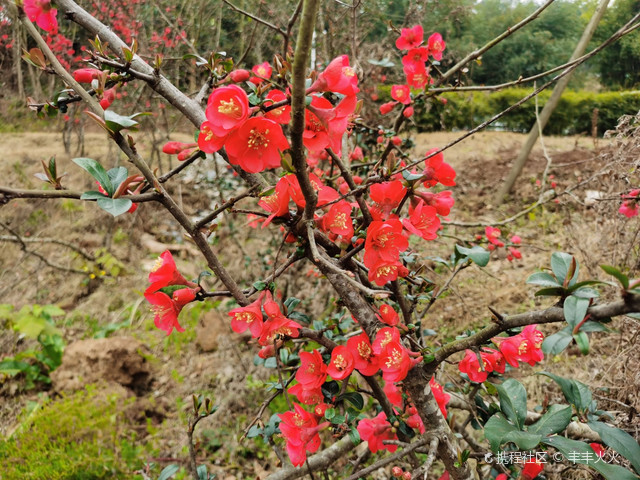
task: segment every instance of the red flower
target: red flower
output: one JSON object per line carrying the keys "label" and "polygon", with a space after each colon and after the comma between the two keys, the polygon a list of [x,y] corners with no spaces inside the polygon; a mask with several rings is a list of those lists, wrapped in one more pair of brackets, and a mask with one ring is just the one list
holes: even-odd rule
{"label": "red flower", "polygon": [[435,60],[440,61],[442,58],[442,52],[446,49],[446,44],[443,40],[441,35],[438,33],[433,33],[429,38],[427,43],[430,55],[432,55]]}
{"label": "red flower", "polygon": [[244,170],[250,173],[261,172],[268,168],[278,168],[281,162],[280,152],[287,150],[290,146],[279,124],[271,120],[261,117],[255,117],[247,120],[237,129],[231,132],[225,144],[230,163],[234,165],[238,165]]}
{"label": "red flower", "polygon": [[379,108],[379,110],[382,115],[385,115],[392,111],[395,106],[399,102],[391,101],[393,102],[389,102],[382,104]]}
{"label": "red flower", "polygon": [[400,333],[398,329],[394,327],[384,327],[377,332],[372,347],[373,351],[376,355],[380,355],[389,343],[394,342],[400,342]]}
{"label": "red flower", "polygon": [[101,74],[100,70],[93,68],[83,68],[74,71],[73,76],[76,81],[80,83],[91,83],[95,79]]}
{"label": "red flower", "polygon": [[264,293],[259,296],[257,300],[244,307],[239,307],[230,311],[228,315],[232,317],[231,324],[232,330],[237,333],[242,333],[249,329],[253,338],[258,338],[261,334],[263,326],[263,318],[261,306],[264,295]]}
{"label": "red flower", "polygon": [[542,472],[543,468],[543,464],[536,461],[527,461],[524,465],[522,472],[522,476],[524,480],[533,480]]}
{"label": "red flower", "polygon": [[354,71],[349,65],[349,57],[346,55],[342,55],[331,61],[325,70],[321,72],[314,84],[308,89],[306,93],[330,91],[348,96],[354,95],[359,92],[357,76]]}
{"label": "red flower", "polygon": [[306,148],[312,151],[318,151],[330,146],[338,154],[340,154],[342,145],[342,138],[348,126],[349,120],[355,109],[357,102],[355,95],[345,97],[334,107],[329,101],[322,97],[314,96],[307,111],[305,130],[303,134],[303,142]]}
{"label": "red flower", "polygon": [[404,197],[407,191],[400,180],[394,180],[392,181],[373,184],[370,188],[370,195],[372,200],[377,203],[382,213],[382,217],[386,219],[394,208],[395,209],[400,203]]}
{"label": "red flower", "polygon": [[409,371],[418,363],[422,360],[422,357],[417,358],[413,358],[408,350],[398,341],[392,341],[387,343],[382,351],[379,355],[379,361],[382,372],[382,376],[385,381],[398,382],[404,380]]}
{"label": "red flower", "polygon": [[276,217],[286,216],[289,212],[289,185],[285,179],[286,177],[282,177],[276,185],[274,193],[270,195],[262,197],[257,204],[271,214],[263,224],[262,228],[266,227]]}
{"label": "red flower", "polygon": [[412,428],[418,429],[421,435],[425,432],[425,428],[423,422],[416,409],[414,405],[410,405],[407,409],[407,413],[411,416],[407,418],[406,423]]}
{"label": "red flower", "polygon": [[379,319],[383,322],[390,326],[394,326],[398,324],[400,319],[398,314],[390,305],[386,304],[382,304],[379,309]]}
{"label": "red flower", "polygon": [[252,72],[256,75],[252,77],[248,80],[256,85],[262,84],[265,80],[270,78],[272,73],[272,68],[270,64],[266,61],[261,64],[256,65],[252,68]]}
{"label": "red flower", "polygon": [[372,221],[367,230],[365,245],[364,263],[370,269],[381,260],[385,263],[392,264],[398,261],[400,252],[404,251],[409,247],[408,239],[403,234],[403,230],[402,223],[396,218],[391,218],[386,221]]}
{"label": "red flower", "polygon": [[[443,154],[441,152],[426,160],[426,167],[423,173],[425,179],[423,183],[425,187],[429,188],[439,183],[446,186],[454,186],[456,173],[454,169],[450,165],[443,161]],[[432,149],[426,153],[427,156],[438,149]]]}
{"label": "red flower", "polygon": [[267,299],[263,306],[264,310],[268,317],[267,321],[263,325],[261,333],[258,342],[261,346],[266,346],[273,343],[274,339],[279,336],[283,336],[295,338],[299,337],[299,328],[302,328],[300,324],[284,316],[276,302],[271,299],[271,294],[267,293]]}
{"label": "red flower", "polygon": [[487,348],[483,348],[483,352],[487,355],[483,355],[483,359],[489,362],[492,371],[498,373],[502,374],[505,372],[506,364],[506,360],[502,353],[493,349]]}
{"label": "red flower", "polygon": [[402,392],[394,383],[389,381],[385,381],[385,386],[384,384],[383,390],[389,401],[392,405],[400,408],[403,404]]}
{"label": "red flower", "polygon": [[423,29],[421,25],[417,25],[411,28],[403,28],[401,31],[401,35],[396,41],[396,47],[400,50],[407,50],[419,47],[423,40]]}
{"label": "red flower", "polygon": [[402,113],[405,118],[410,118],[414,113],[414,108],[410,106],[404,109]]}
{"label": "red flower", "polygon": [[440,408],[442,415],[447,419],[447,413],[446,406],[449,401],[451,396],[444,392],[443,388],[440,384],[435,381],[434,377],[432,377],[429,383],[432,392]]}
{"label": "red flower", "polygon": [[410,104],[411,102],[410,90],[409,86],[405,85],[393,85],[391,89],[391,97],[395,100],[406,105]]}
{"label": "red flower", "polygon": [[175,155],[187,149],[190,149],[198,145],[194,143],[186,143],[174,141],[170,141],[165,144],[162,149],[163,153],[170,155]]}
{"label": "red flower", "polygon": [[343,200],[330,206],[329,212],[322,217],[320,221],[323,230],[342,237],[350,241],[354,233],[353,224],[351,217],[352,205],[348,202]]}
{"label": "red flower", "polygon": [[437,217],[437,213],[436,208],[426,205],[421,199],[414,208],[412,204],[409,209],[409,218],[403,220],[402,222],[405,228],[410,232],[427,240],[433,240],[437,238],[437,234],[436,233],[440,227],[440,221]]}
{"label": "red flower", "polygon": [[51,0],[24,0],[23,5],[23,9],[29,20],[36,23],[42,29],[50,33],[56,33],[58,29],[58,25],[56,16],[57,14],[57,10],[51,7]]}
{"label": "red flower", "polygon": [[605,455],[605,450],[601,444],[597,443],[590,443],[589,445],[597,456],[601,458]]}
{"label": "red flower", "polygon": [[369,448],[372,453],[376,453],[378,450],[385,449],[391,452],[395,452],[397,449],[397,445],[384,444],[384,440],[397,440],[397,435],[392,431],[392,427],[386,419],[386,415],[384,412],[380,412],[377,416],[372,419],[364,419],[359,422],[357,426],[357,430],[362,440],[367,441]]}
{"label": "red flower", "polygon": [[322,357],[317,349],[315,349],[310,353],[304,351],[300,352],[300,358],[301,364],[294,378],[308,390],[319,388],[324,384],[327,376],[327,367],[323,362]]}
{"label": "red flower", "polygon": [[278,415],[282,421],[279,426],[283,436],[286,440],[286,446],[287,452],[291,461],[294,466],[299,466],[305,464],[307,452],[313,453],[317,451],[321,444],[321,440],[318,433],[322,429],[329,425],[329,421],[318,425],[314,415],[306,411],[299,404],[294,404],[294,411],[289,411]]}
{"label": "red flower", "polygon": [[241,125],[248,117],[250,112],[247,94],[239,87],[235,85],[216,88],[210,95],[205,112],[211,131],[218,137],[223,137]]}
{"label": "red flower", "polygon": [[306,405],[315,405],[323,401],[324,398],[320,387],[315,388],[311,389],[307,389],[303,384],[299,383],[294,386],[289,388],[288,391],[289,394],[296,396],[299,402]]}
{"label": "red flower", "polygon": [[[265,113],[265,117],[280,124],[289,124],[291,120],[290,114],[291,110],[291,105],[285,105],[269,111]],[[267,106],[277,103],[287,99],[287,95],[283,92],[275,89],[270,91],[266,97],[264,105]],[[268,102],[269,99],[272,102]]]}
{"label": "red flower", "polygon": [[498,247],[503,247],[504,243],[498,239],[501,237],[501,231],[499,228],[495,228],[488,225],[485,229],[485,234],[487,238],[490,243]]}
{"label": "red flower", "polygon": [[438,215],[445,216],[449,214],[451,209],[455,202],[452,196],[452,191],[442,191],[437,193],[425,192],[415,192],[424,200],[426,204],[435,207]]}
{"label": "red flower", "polygon": [[149,281],[151,284],[144,293],[151,293],[156,292],[164,287],[180,285],[195,287],[198,285],[185,279],[177,269],[177,267],[170,251],[167,250],[158,257],[148,277]]}
{"label": "red flower", "polygon": [[368,280],[375,283],[379,286],[383,286],[388,282],[397,280],[398,277],[404,277],[408,275],[409,271],[403,264],[398,261],[392,262],[388,262],[381,260],[370,268],[368,274]]}
{"label": "red flower", "polygon": [[407,84],[411,87],[418,89],[423,89],[430,79],[429,72],[426,67],[424,63],[408,62],[403,67],[403,71],[407,79]]}
{"label": "red flower", "polygon": [[350,155],[349,158],[352,162],[355,161],[361,161],[364,159],[364,155],[362,150],[360,146],[356,146]]}
{"label": "red flower", "polygon": [[493,370],[492,364],[488,361],[486,353],[481,353],[480,356],[484,366],[480,366],[477,354],[471,350],[467,349],[465,352],[465,357],[459,364],[459,369],[461,373],[466,373],[471,381],[479,383],[486,381],[489,372]]}
{"label": "red flower", "polygon": [[116,98],[116,91],[115,86],[114,88],[108,89],[103,92],[103,94],[102,98],[99,103],[104,110],[108,109]]}
{"label": "red flower", "polygon": [[249,71],[244,69],[237,69],[229,73],[229,77],[233,82],[238,83],[248,81],[251,75]]}
{"label": "red flower", "polygon": [[374,354],[371,343],[366,333],[363,333],[359,335],[352,337],[347,340],[347,347],[354,359],[354,366],[362,375],[371,376],[375,374],[379,369],[377,357]]}
{"label": "red flower", "polygon": [[342,380],[351,374],[354,368],[354,359],[348,348],[342,345],[339,345],[332,350],[331,359],[327,368],[327,373],[335,380]]}
{"label": "red flower", "polygon": [[160,291],[153,293],[145,293],[145,298],[153,305],[154,321],[156,327],[167,332],[167,335],[171,334],[174,328],[179,332],[185,331],[180,325],[178,321],[178,316],[182,308],[187,304],[194,300],[199,287],[197,288],[185,288],[174,291],[171,297],[165,293]]}
{"label": "red flower", "polygon": [[623,202],[619,209],[619,212],[629,218],[631,218],[638,215],[640,211],[640,203],[638,203],[638,198],[640,195],[640,189],[634,189],[627,194],[622,196]]}
{"label": "red flower", "polygon": [[200,150],[206,153],[213,153],[221,149],[226,141],[228,134],[221,137],[215,135],[212,129],[212,122],[207,120],[202,123],[198,137],[198,146]]}

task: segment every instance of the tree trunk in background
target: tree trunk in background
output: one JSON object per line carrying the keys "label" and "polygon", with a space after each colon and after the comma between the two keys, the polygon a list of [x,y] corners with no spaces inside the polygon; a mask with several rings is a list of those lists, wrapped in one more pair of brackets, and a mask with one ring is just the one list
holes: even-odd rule
{"label": "tree trunk in background", "polygon": [[[544,129],[571,77],[571,73],[559,79],[554,89],[551,96],[539,115],[540,128],[537,123],[532,126],[526,141],[521,150],[507,178],[498,191],[492,202],[495,207],[501,205],[505,197],[511,190],[515,182],[521,173],[532,149],[539,136],[539,132]],[[583,33],[569,61],[572,61],[584,54],[585,50],[606,10],[610,0],[600,0],[600,1],[593,15]]]}

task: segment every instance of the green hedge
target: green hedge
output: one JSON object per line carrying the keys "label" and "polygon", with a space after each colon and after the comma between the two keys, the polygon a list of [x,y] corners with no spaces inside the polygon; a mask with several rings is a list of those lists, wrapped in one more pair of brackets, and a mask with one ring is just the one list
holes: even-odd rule
{"label": "green hedge", "polygon": [[[430,99],[426,105],[416,106],[414,119],[419,131],[430,131],[460,129],[468,130],[491,118],[530,93],[531,89],[511,88],[495,92],[452,92],[441,95],[448,102],[444,103],[438,99]],[[636,114],[640,109],[640,91],[612,92],[595,93],[591,92],[566,90],[545,129],[545,133],[557,135],[582,134],[591,134],[593,110],[598,108],[598,134],[601,135],[607,130],[615,128],[620,117],[626,114]],[[535,122],[535,99],[530,100],[498,120],[493,126],[510,131],[528,132]],[[551,91],[543,91],[538,97],[540,111],[551,95]],[[380,97],[388,100],[390,88],[385,86],[380,88]]]}

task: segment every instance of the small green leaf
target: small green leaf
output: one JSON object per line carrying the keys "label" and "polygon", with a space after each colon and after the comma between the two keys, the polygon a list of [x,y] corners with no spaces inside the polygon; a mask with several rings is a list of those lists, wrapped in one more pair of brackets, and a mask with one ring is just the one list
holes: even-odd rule
{"label": "small green leaf", "polygon": [[[572,286],[577,281],[579,270],[579,266],[572,255],[562,252],[553,252],[551,259],[551,268],[558,282],[562,285],[568,287]],[[571,275],[569,279],[566,278],[570,273]],[[575,261],[575,268],[573,265]]]}
{"label": "small green leaf", "polygon": [[570,406],[554,404],[549,407],[547,412],[537,421],[528,427],[528,432],[546,436],[562,432],[568,426],[571,421],[572,415],[572,409]]}
{"label": "small green leaf", "polygon": [[527,411],[527,396],[525,388],[521,383],[511,378],[506,380],[501,384],[493,384],[496,388],[498,392],[500,400],[500,406],[502,411],[507,417],[511,421],[521,430],[523,429],[525,422]]}
{"label": "small green leaf", "polygon": [[542,344],[542,349],[545,354],[557,355],[566,349],[571,343],[573,339],[572,334],[572,328],[568,326],[563,329],[545,338]]}
{"label": "small green leaf", "polygon": [[583,331],[580,331],[574,334],[573,333],[573,338],[576,342],[580,351],[583,355],[587,355],[589,352],[589,339],[587,334]]}
{"label": "small green leaf", "polygon": [[364,400],[361,394],[354,392],[348,392],[338,397],[337,401],[345,400],[352,404],[356,409],[361,410],[364,408]]}
{"label": "small green leaf", "polygon": [[544,287],[563,287],[553,276],[546,272],[536,272],[529,276],[525,283]]}
{"label": "small green leaf", "polygon": [[479,246],[475,246],[471,248],[466,248],[456,244],[455,248],[460,254],[469,258],[480,267],[485,267],[488,263],[490,259],[490,252]]}
{"label": "small green leaf", "polygon": [[603,442],[631,462],[636,471],[640,473],[640,446],[634,438],[626,432],[617,428],[612,427],[602,422],[588,422],[589,427],[600,435]]}
{"label": "small green leaf", "polygon": [[102,187],[107,192],[107,196],[112,196],[115,190],[112,185],[108,174],[102,165],[93,159],[81,157],[82,158],[74,158],[72,161],[82,168],[86,170],[91,176],[97,180]]}
{"label": "small green leaf", "polygon": [[348,434],[350,438],[354,445],[358,445],[361,441],[361,437],[360,437],[359,433],[355,427],[352,427],[349,432]]}
{"label": "small green leaf", "polygon": [[570,326],[574,329],[585,317],[589,306],[589,299],[579,298],[574,296],[570,296],[565,299],[563,307],[563,311],[565,319]]}
{"label": "small green leaf", "polygon": [[545,288],[538,290],[535,294],[535,296],[561,296],[565,295],[565,289],[562,287],[553,287],[551,288]]}
{"label": "small green leaf", "polygon": [[606,265],[601,265],[601,267],[606,273],[615,277],[626,291],[629,287],[629,278],[625,275],[619,270],[612,266]]}
{"label": "small green leaf", "polygon": [[112,185],[115,192],[123,181],[127,178],[128,172],[126,168],[122,166],[110,169],[107,173],[110,179]]}
{"label": "small green leaf", "polygon": [[158,478],[158,480],[167,480],[174,476],[179,470],[180,469],[179,465],[171,464],[164,468],[161,472]]}
{"label": "small green leaf", "polygon": [[596,290],[592,288],[584,287],[574,290],[571,295],[580,298],[587,299],[596,298],[600,296],[600,293]]}
{"label": "small green leaf", "polygon": [[127,212],[132,206],[132,202],[130,199],[120,198],[112,199],[114,198],[98,198],[97,201],[98,206],[105,211],[115,217]]}
{"label": "small green leaf", "polygon": [[111,110],[105,110],[104,115],[105,124],[110,131],[114,132],[118,132],[124,129],[129,129],[135,127],[140,124],[135,120],[136,117],[149,114],[145,113],[137,113],[130,116],[126,116],[120,115],[116,113]]}
{"label": "small green leaf", "polygon": [[102,193],[97,191],[87,191],[82,194],[80,198],[82,200],[96,200],[100,198],[109,198],[109,197]]}

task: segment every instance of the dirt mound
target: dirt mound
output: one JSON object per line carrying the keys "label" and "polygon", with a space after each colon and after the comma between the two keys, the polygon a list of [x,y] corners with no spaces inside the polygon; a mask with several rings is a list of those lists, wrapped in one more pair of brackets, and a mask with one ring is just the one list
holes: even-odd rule
{"label": "dirt mound", "polygon": [[150,366],[145,358],[146,348],[143,344],[136,340],[128,337],[114,337],[110,338],[82,340],[71,344],[65,350],[62,365],[51,374],[53,389],[59,392],[68,391],[76,391],[82,389],[85,385],[104,382],[119,385],[138,395],[144,394],[149,391],[152,377]]}

